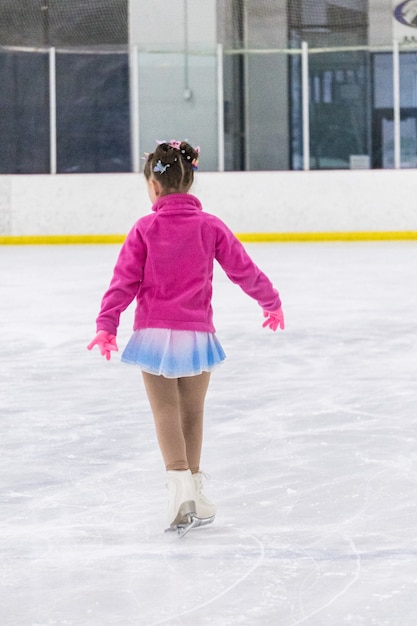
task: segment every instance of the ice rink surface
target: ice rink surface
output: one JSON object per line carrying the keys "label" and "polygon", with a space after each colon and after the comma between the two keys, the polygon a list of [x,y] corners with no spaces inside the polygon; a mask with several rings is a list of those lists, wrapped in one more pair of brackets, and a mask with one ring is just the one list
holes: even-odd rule
{"label": "ice rink surface", "polygon": [[[415,626],[417,619],[417,242],[252,244],[246,249],[281,291],[286,317],[287,330],[274,333],[263,328],[260,308],[217,270],[214,303],[217,332],[229,358],[213,375],[207,401],[203,468],[211,477],[205,491],[219,506],[215,523],[182,539],[165,533],[166,495],[164,471],[139,370],[114,359],[109,363],[85,347],[95,333],[94,320],[120,246],[0,247],[0,455],[0,626],[236,626]],[[118,344],[122,349],[129,336],[134,313],[130,308],[122,319]]]}

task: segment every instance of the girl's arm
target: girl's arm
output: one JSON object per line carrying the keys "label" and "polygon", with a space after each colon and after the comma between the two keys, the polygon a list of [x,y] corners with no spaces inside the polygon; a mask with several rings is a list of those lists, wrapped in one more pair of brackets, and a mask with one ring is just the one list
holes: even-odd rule
{"label": "girl's arm", "polygon": [[216,252],[215,257],[231,281],[239,285],[245,293],[257,301],[260,306],[265,310],[270,311],[275,311],[280,308],[281,302],[278,291],[274,288],[270,280],[257,266],[250,257],[241,243],[224,223],[218,220],[218,224],[216,242]]}
{"label": "girl's arm", "polygon": [[146,248],[141,233],[135,224],[128,235],[121,249],[115,266],[110,284],[102,299],[100,312],[96,320],[97,326],[97,331],[103,330],[116,335],[121,313],[125,310],[137,295],[143,276],[144,267],[146,256]]}

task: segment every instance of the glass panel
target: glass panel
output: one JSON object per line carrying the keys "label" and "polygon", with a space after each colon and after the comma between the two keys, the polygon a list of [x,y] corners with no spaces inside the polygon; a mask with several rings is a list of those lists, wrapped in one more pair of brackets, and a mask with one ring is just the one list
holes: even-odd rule
{"label": "glass panel", "polygon": [[48,55],[44,53],[23,53],[7,51],[1,51],[0,56],[0,133],[1,139],[0,162],[0,174],[27,173],[44,173],[49,172],[49,98]]}
{"label": "glass panel", "polygon": [[289,168],[288,105],[288,63],[286,55],[277,53],[276,54],[248,55],[247,64],[246,128],[247,144],[247,170],[285,170]]}
{"label": "glass panel", "polygon": [[374,55],[373,59],[374,79],[373,90],[374,88],[374,108],[393,108],[393,55],[390,53],[379,53]]}
{"label": "glass panel", "polygon": [[[374,80],[373,143],[374,167],[394,168],[394,133],[393,110],[393,55],[389,53],[375,53],[373,62],[374,70]],[[401,168],[408,168],[417,167],[417,133],[416,129],[417,111],[417,58],[415,53],[407,52],[400,52],[400,116]]]}
{"label": "glass panel", "polygon": [[304,162],[303,159],[303,130],[302,107],[302,82],[301,55],[290,55],[290,122],[291,126],[290,131],[291,169],[296,170],[302,170]]}
{"label": "glass panel", "polygon": [[244,74],[244,54],[238,54],[240,55],[224,56],[224,134],[225,156],[225,171],[239,171],[245,169],[245,131],[244,82],[243,78]]}
{"label": "glass panel", "polygon": [[[393,108],[393,55],[390,53],[378,53],[374,55],[374,104],[375,108]],[[401,108],[417,107],[417,93],[416,88],[417,66],[417,55],[413,53],[400,52],[400,100]]]}
{"label": "glass panel", "polygon": [[352,157],[359,155],[370,156],[369,114],[370,110],[369,73],[369,55],[363,52],[313,54],[309,56],[310,118],[310,151],[311,155],[310,168],[315,169],[341,169],[351,167]]}
{"label": "glass panel", "polygon": [[[417,110],[414,117],[403,117],[400,122],[401,152],[401,168],[413,168],[417,167]],[[394,123],[392,117],[382,117],[381,140],[382,168],[394,168]]]}
{"label": "glass panel", "polygon": [[400,125],[401,147],[401,168],[415,168],[417,165],[417,119],[414,117],[411,117],[401,120]]}
{"label": "glass panel", "polygon": [[[369,69],[369,54],[364,52],[322,52],[323,48],[361,46],[367,44],[368,30],[368,0],[345,0],[341,3],[324,0],[287,0],[289,42],[290,48],[301,49],[301,42],[306,42],[309,47],[310,135],[310,168],[315,169],[350,168],[353,157],[364,156],[363,163],[370,157],[371,143],[369,125],[370,116]],[[291,116],[291,160],[293,169],[301,169],[303,161],[302,142],[301,85],[300,58],[292,58],[290,62]]]}
{"label": "glass panel", "polygon": [[151,151],[155,145],[156,140],[188,139],[192,145],[201,145],[201,160],[199,166],[201,170],[218,170],[217,149],[217,59],[215,55],[172,53],[139,53],[139,100],[140,122],[140,139],[142,151]]}
{"label": "glass panel", "polygon": [[57,79],[57,168],[59,173],[86,172],[126,172],[131,170],[129,112],[128,56],[124,54],[60,54],[56,57]]}
{"label": "glass panel", "polygon": [[[309,86],[310,102],[309,106],[310,128],[310,169],[348,169],[360,161],[364,164],[370,162],[371,150],[371,140],[370,117],[371,106],[369,54],[365,52],[352,52],[314,53],[309,55]],[[302,135],[301,84],[301,60],[299,54],[291,59],[291,127],[292,169],[303,169]]]}

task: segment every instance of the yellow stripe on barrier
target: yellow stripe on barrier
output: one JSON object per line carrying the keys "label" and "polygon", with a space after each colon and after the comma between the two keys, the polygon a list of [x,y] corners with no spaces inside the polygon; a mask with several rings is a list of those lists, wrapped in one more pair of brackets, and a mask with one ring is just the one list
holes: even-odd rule
{"label": "yellow stripe on barrier", "polygon": [[86,244],[118,244],[123,242],[126,238],[126,234],[118,234],[108,235],[104,234],[100,235],[94,235],[89,234],[85,235],[33,235],[11,236],[0,236],[0,245],[63,245]]}
{"label": "yellow stripe on barrier", "polygon": [[369,232],[365,231],[349,232],[339,232],[311,232],[289,233],[238,233],[237,237],[243,242],[307,242],[366,241],[384,241],[407,240],[417,240],[417,231],[375,231]]}
{"label": "yellow stripe on barrier", "polygon": [[[417,240],[417,231],[379,231],[365,232],[360,231],[356,232],[312,232],[290,233],[237,233],[236,235],[240,241],[248,243],[311,242],[332,242],[343,241],[347,242],[376,241]],[[88,234],[84,235],[0,235],[0,245],[66,245],[89,244],[121,244],[125,239],[127,234],[107,234],[95,235]]]}

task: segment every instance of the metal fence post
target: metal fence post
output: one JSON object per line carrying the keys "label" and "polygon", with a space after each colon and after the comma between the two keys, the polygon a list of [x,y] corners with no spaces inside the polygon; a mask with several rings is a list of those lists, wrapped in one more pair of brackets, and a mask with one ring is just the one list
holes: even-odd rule
{"label": "metal fence post", "polygon": [[310,137],[309,114],[309,73],[308,50],[308,46],[307,42],[302,42],[302,125],[303,133],[302,131],[303,141],[303,170],[310,170]]}
{"label": "metal fence post", "polygon": [[217,50],[217,109],[218,143],[218,171],[223,172],[225,165],[224,138],[224,86],[223,63],[223,45],[218,43]]}
{"label": "metal fence post", "polygon": [[54,46],[49,49],[49,116],[50,138],[50,174],[57,174],[57,148],[56,105],[56,51]]}
{"label": "metal fence post", "polygon": [[393,43],[393,106],[394,128],[394,165],[395,169],[401,169],[401,130],[400,107],[400,61],[399,42],[394,40]]}

